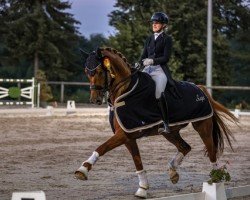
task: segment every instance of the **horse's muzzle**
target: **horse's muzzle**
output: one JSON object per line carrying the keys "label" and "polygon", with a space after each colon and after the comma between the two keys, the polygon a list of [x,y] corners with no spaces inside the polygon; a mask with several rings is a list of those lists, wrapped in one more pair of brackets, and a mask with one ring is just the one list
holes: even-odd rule
{"label": "horse's muzzle", "polygon": [[101,105],[102,104],[102,100],[97,100],[96,103],[97,105]]}
{"label": "horse's muzzle", "polygon": [[90,103],[100,105],[102,104],[102,99],[99,98],[95,99],[90,98]]}

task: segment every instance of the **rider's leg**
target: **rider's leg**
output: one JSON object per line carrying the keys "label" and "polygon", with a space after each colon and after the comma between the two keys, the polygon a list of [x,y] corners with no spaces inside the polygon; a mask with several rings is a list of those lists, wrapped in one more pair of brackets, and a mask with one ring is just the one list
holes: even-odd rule
{"label": "rider's leg", "polygon": [[155,94],[158,104],[161,114],[163,122],[163,127],[159,129],[159,132],[168,133],[170,132],[169,127],[168,110],[167,101],[165,96],[164,93],[167,82],[167,78],[165,74],[160,66],[158,66],[155,71],[150,74],[152,78],[155,82],[156,86]]}
{"label": "rider's leg", "polygon": [[161,98],[157,99],[158,105],[160,109],[163,121],[163,127],[159,128],[159,130],[158,130],[161,134],[162,132],[165,133],[170,133],[169,126],[168,107],[166,99],[164,92],[162,92]]}

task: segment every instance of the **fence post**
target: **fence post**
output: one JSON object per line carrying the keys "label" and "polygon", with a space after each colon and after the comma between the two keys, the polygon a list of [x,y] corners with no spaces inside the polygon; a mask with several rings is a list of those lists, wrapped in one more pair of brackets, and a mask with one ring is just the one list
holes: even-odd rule
{"label": "fence post", "polygon": [[60,102],[63,103],[64,101],[64,82],[61,82],[61,95]]}
{"label": "fence post", "polygon": [[35,106],[35,79],[33,76],[32,81],[32,86],[31,93],[32,99],[31,97],[32,104],[32,108],[36,107]]}

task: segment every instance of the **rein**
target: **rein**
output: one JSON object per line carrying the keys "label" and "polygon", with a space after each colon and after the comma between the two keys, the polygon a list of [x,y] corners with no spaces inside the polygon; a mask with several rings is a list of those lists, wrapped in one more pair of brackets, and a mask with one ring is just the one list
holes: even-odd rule
{"label": "rein", "polygon": [[110,87],[114,81],[114,78],[111,79],[110,83],[108,83],[107,69],[106,71],[104,68],[105,74],[105,82],[104,86],[96,85],[90,85],[90,90],[94,90],[101,91],[104,93],[110,90],[108,97],[114,96],[112,95],[117,92],[124,84],[121,83],[127,83],[125,82],[129,80],[129,78],[130,78],[134,75],[139,71],[140,71],[140,68],[136,68],[136,70],[128,76],[122,79],[117,83],[116,84],[113,90],[110,89]]}

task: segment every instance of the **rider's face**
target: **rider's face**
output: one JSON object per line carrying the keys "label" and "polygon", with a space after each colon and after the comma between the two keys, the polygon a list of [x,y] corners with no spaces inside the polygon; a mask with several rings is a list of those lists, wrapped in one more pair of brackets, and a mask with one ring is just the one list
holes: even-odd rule
{"label": "rider's face", "polygon": [[152,26],[153,32],[155,33],[156,32],[160,32],[163,28],[164,25],[162,23],[155,21],[153,21]]}

